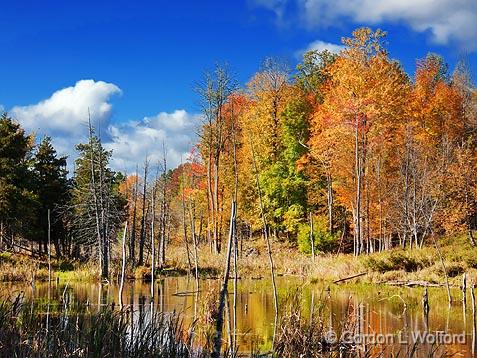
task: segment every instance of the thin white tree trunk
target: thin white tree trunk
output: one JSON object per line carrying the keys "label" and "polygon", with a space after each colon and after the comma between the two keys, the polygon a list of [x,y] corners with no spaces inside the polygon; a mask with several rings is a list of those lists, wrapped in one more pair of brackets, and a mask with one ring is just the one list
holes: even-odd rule
{"label": "thin white tree trunk", "polygon": [[123,233],[122,240],[122,259],[121,276],[118,301],[119,301],[120,307],[124,306],[123,305],[123,299],[122,301],[125,277],[126,263],[126,239],[128,224],[128,222],[126,221]]}
{"label": "thin white tree trunk", "polygon": [[236,203],[232,202],[228,242],[227,249],[226,264],[225,262],[224,277],[222,287],[220,294],[218,311],[216,323],[216,334],[214,340],[214,351],[212,355],[213,358],[219,358],[221,349],[222,340],[223,320],[223,316],[225,305],[225,301],[227,298],[228,283],[230,271],[230,264],[232,249],[232,245],[235,233],[234,232],[236,216]]}
{"label": "thin white tree trunk", "polygon": [[315,261],[315,249],[314,236],[313,219],[313,215],[311,211],[310,211],[309,215],[310,231],[310,242],[311,246],[312,260]]}
{"label": "thin white tree trunk", "polygon": [[152,202],[151,229],[151,301],[155,300],[154,299],[154,293],[155,273],[155,234],[154,230],[155,216],[155,198],[156,186],[155,184],[153,185]]}
{"label": "thin white tree trunk", "polygon": [[279,309],[278,306],[278,296],[276,283],[275,278],[274,262],[273,261],[272,250],[268,231],[268,227],[263,204],[258,170],[255,155],[252,139],[250,137],[250,144],[251,148],[253,165],[255,173],[258,197],[261,216],[263,227],[263,232],[267,248],[270,270],[271,277],[273,289],[275,315],[274,332],[273,337],[272,348],[273,350],[274,345],[278,320]]}

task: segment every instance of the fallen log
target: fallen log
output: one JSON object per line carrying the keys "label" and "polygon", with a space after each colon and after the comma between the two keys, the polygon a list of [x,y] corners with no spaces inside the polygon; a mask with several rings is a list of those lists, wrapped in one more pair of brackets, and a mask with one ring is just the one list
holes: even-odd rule
{"label": "fallen log", "polygon": [[441,287],[444,285],[437,283],[432,283],[425,281],[390,281],[386,282],[381,282],[387,285],[396,286],[415,287],[415,286],[428,287]]}
{"label": "fallen log", "polygon": [[199,291],[185,291],[181,292],[176,292],[171,295],[175,296],[191,296],[195,294],[201,292]]}
{"label": "fallen log", "polygon": [[367,272],[363,272],[365,273],[361,273],[357,274],[347,277],[333,281],[334,284],[342,282],[359,277],[363,276],[367,274]]}

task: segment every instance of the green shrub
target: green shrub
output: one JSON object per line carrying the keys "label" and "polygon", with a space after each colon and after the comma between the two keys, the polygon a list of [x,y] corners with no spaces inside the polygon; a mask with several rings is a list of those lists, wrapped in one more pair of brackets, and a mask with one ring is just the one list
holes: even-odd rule
{"label": "green shrub", "polygon": [[400,251],[396,251],[391,253],[389,260],[394,271],[395,270],[403,270],[407,272],[414,272],[423,267],[420,261],[416,257],[412,256],[409,252]]}
{"label": "green shrub", "polygon": [[382,273],[390,271],[396,271],[401,270],[407,272],[413,272],[422,269],[431,265],[432,263],[425,255],[418,251],[414,252],[399,249],[386,252],[378,253],[364,258],[364,266],[374,271]]}
{"label": "green shrub", "polygon": [[[462,264],[457,262],[446,262],[445,264],[448,277],[452,278],[460,275],[464,273],[466,271],[465,270]],[[442,266],[439,261],[439,263],[436,263],[436,272],[440,275],[444,275],[443,267]]]}
{"label": "green shrub", "polygon": [[14,261],[10,252],[0,252],[0,263],[10,263]]}
{"label": "green shrub", "polygon": [[[322,218],[318,217],[318,219],[314,219],[314,244],[315,252],[331,252],[337,249],[339,239],[339,235],[330,234],[326,227],[326,220]],[[310,237],[310,228],[308,224],[300,224],[298,228],[298,234],[297,238],[299,250],[306,254],[311,254],[312,250],[311,249],[312,247]]]}
{"label": "green shrub", "polygon": [[474,255],[468,255],[470,256],[466,256],[463,258],[468,267],[471,268],[477,269],[477,257]]}
{"label": "green shrub", "polygon": [[389,262],[389,261],[382,257],[378,257],[376,255],[372,256],[365,257],[364,261],[364,265],[365,267],[370,269],[370,270],[382,273],[383,273],[394,270],[393,269]]}
{"label": "green shrub", "polygon": [[462,249],[459,247],[454,247],[448,254],[447,251],[444,255],[447,260],[455,262],[463,262],[469,268],[477,268],[477,250],[474,248],[466,248]]}

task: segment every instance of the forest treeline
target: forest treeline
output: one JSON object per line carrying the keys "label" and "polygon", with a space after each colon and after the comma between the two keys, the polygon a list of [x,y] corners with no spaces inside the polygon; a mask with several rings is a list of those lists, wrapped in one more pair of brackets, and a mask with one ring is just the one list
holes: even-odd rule
{"label": "forest treeline", "polygon": [[328,251],[364,254],[396,247],[419,248],[430,238],[465,232],[473,244],[477,210],[477,137],[477,94],[464,60],[451,72],[442,57],[432,53],[417,61],[414,76],[407,75],[398,61],[391,59],[384,45],[385,32],[361,28],[342,41],[345,47],[339,54],[313,51],[306,53],[294,72],[277,59],[266,59],[259,70],[242,89],[226,66],[217,66],[196,85],[202,112],[197,145],[177,168],[167,168],[167,150],[163,143],[157,143],[165,158],[158,164],[147,159],[127,176],[111,170],[108,163],[112,153],[105,150],[91,125],[87,143],[77,145],[79,154],[72,177],[67,177],[66,158],[58,157],[47,136],[39,144],[5,113],[0,120],[0,244],[3,249],[18,247],[36,252],[47,252],[48,231],[56,256],[99,258],[103,277],[108,277],[110,257],[120,254],[118,246],[125,222],[128,263],[134,268],[152,261],[159,266],[165,266],[169,242],[185,245],[190,268],[198,246],[207,245],[215,252],[222,251],[229,229],[231,212],[236,203],[236,234],[242,240],[265,233],[270,237],[295,243],[303,252]]}
{"label": "forest treeline", "polygon": [[[310,251],[309,227],[313,224],[315,245],[321,250],[342,249],[358,254],[377,251],[396,246],[421,247],[430,235],[442,235],[465,231],[472,242],[477,204],[477,178],[475,174],[476,160],[477,94],[463,60],[451,74],[442,56],[430,54],[417,62],[416,71],[412,78],[406,74],[399,62],[390,58],[383,44],[385,33],[364,28],[355,31],[352,37],[343,39],[346,48],[338,55],[327,52],[307,52],[294,73],[289,73],[285,65],[268,58],[244,89],[237,89],[235,82],[227,71],[219,67],[199,86],[204,115],[197,152],[192,162],[197,169],[187,176],[196,178],[187,184],[195,209],[206,217],[211,239],[219,251],[232,200],[236,195],[240,222],[255,232],[261,228],[259,195],[254,176],[258,173],[263,204],[271,234],[276,237],[297,240],[303,250]],[[238,189],[235,193],[234,172],[238,174]]]}

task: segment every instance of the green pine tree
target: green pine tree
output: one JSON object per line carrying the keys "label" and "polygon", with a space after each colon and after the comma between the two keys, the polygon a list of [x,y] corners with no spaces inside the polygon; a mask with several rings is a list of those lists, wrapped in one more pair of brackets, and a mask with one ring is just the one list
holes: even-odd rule
{"label": "green pine tree", "polygon": [[40,207],[38,211],[37,220],[40,235],[38,237],[40,248],[43,243],[44,251],[47,252],[48,232],[48,210],[50,210],[51,234],[51,240],[55,247],[56,255],[61,256],[62,252],[60,244],[65,242],[66,235],[66,231],[64,218],[62,214],[69,200],[69,182],[67,178],[66,161],[66,157],[58,157],[57,153],[52,144],[50,137],[45,137],[39,145],[35,156],[33,165],[35,176],[35,189]]}
{"label": "green pine tree", "polygon": [[[111,243],[116,239],[116,232],[124,217],[126,201],[119,191],[119,183],[124,180],[123,175],[117,173],[110,169],[108,165],[112,153],[104,149],[98,137],[91,133],[89,142],[85,144],[79,144],[75,147],[79,152],[79,156],[76,162],[76,168],[73,182],[72,205],[74,212],[74,219],[75,235],[78,245],[82,244],[89,248],[89,254],[96,252],[100,265],[102,277],[106,279],[109,274],[109,264]],[[91,248],[96,248],[95,252]]]}
{"label": "green pine tree", "polygon": [[29,224],[34,218],[35,209],[37,205],[36,199],[32,189],[32,174],[29,169],[33,139],[31,136],[27,136],[21,126],[5,113],[0,118],[0,245],[5,245],[8,237],[8,244],[13,246],[15,238],[30,238],[34,235]]}

